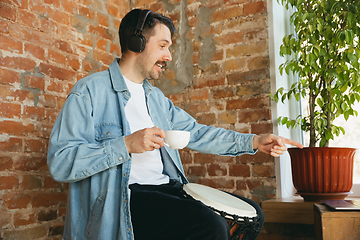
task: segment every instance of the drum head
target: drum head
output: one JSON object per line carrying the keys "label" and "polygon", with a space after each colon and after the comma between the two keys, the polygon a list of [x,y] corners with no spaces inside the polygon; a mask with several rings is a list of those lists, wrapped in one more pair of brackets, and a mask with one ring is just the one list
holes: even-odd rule
{"label": "drum head", "polygon": [[244,201],[231,195],[227,193],[210,187],[198,184],[192,183],[188,183],[183,186],[184,191],[195,199],[200,201],[206,205],[214,208],[220,211],[223,211],[229,214],[236,215],[243,217],[257,217],[256,209],[252,206]]}

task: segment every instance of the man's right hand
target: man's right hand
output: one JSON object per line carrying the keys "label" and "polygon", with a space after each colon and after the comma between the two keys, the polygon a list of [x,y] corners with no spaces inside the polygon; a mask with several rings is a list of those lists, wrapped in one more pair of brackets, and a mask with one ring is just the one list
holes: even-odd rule
{"label": "man's right hand", "polygon": [[163,130],[155,126],[155,127],[150,128],[146,128],[135,132],[125,137],[125,142],[129,153],[142,153],[146,151],[152,151],[156,149],[158,149],[164,146],[164,141],[161,139],[165,137],[165,134]]}

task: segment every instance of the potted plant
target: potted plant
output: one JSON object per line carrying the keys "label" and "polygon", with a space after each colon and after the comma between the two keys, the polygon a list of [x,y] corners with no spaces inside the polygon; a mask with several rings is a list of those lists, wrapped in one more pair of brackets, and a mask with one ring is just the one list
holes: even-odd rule
{"label": "potted plant", "polygon": [[[284,101],[293,97],[298,101],[302,98],[307,99],[308,115],[299,115],[294,120],[285,116],[277,118],[279,123],[289,128],[300,127],[302,131],[309,132],[310,142],[309,147],[302,149],[289,149],[292,163],[292,169],[294,185],[300,195],[306,200],[317,200],[327,198],[342,198],[346,197],[352,186],[353,157],[356,149],[348,148],[329,148],[329,140],[346,132],[341,126],[335,126],[332,122],[341,115],[347,120],[351,116],[359,115],[353,108],[353,104],[360,101],[360,84],[359,69],[360,47],[359,43],[360,33],[360,0],[278,0],[286,9],[293,8],[294,12],[289,18],[295,29],[295,34],[286,35],[280,48],[280,56],[290,55],[291,59],[280,65],[279,69],[281,74],[291,72],[298,75],[298,81],[292,84],[289,89],[279,88],[271,97],[277,102]],[[339,156],[343,152],[346,156]],[[301,157],[305,159],[300,162]]]}

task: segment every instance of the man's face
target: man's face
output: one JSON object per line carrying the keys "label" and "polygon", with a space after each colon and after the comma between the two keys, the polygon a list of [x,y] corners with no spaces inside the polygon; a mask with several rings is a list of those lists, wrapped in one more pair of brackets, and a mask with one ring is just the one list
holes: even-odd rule
{"label": "man's face", "polygon": [[136,62],[137,68],[140,72],[143,78],[150,79],[158,79],[162,70],[166,65],[166,61],[171,61],[172,59],[169,49],[172,43],[171,38],[171,33],[169,29],[164,25],[158,23],[154,28],[154,34],[147,40],[145,48],[143,52],[138,55]]}

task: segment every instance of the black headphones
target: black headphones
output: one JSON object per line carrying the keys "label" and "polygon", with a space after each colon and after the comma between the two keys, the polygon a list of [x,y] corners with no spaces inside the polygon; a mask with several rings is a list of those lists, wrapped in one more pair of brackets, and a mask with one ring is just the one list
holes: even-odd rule
{"label": "black headphones", "polygon": [[153,11],[149,10],[142,10],[140,14],[139,13],[138,23],[135,29],[135,30],[134,34],[130,35],[127,42],[129,50],[135,52],[141,52],[143,51],[145,47],[146,41],[145,37],[140,33],[142,32],[147,16]]}

